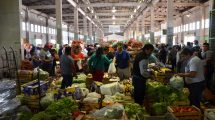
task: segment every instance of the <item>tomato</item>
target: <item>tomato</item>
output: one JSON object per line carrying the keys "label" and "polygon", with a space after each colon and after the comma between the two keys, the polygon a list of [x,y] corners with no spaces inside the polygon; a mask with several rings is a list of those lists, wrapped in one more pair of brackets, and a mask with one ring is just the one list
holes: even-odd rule
{"label": "tomato", "polygon": [[72,115],[75,119],[77,117],[82,113],[80,111],[74,111],[72,114]]}

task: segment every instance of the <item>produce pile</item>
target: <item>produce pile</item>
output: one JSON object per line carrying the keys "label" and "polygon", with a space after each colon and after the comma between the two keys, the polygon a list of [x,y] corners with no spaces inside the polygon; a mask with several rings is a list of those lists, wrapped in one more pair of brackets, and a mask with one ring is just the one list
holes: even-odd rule
{"label": "produce pile", "polygon": [[131,118],[135,119],[138,114],[139,118],[143,118],[144,117],[142,116],[147,114],[145,108],[139,105],[140,104],[133,103],[129,103],[124,106],[126,115],[127,115],[128,119],[133,119]]}
{"label": "produce pile", "polygon": [[191,112],[198,112],[197,109],[193,108],[195,107],[181,106],[183,107],[174,107],[170,108],[173,110],[173,113],[178,113]]}
{"label": "produce pile", "polygon": [[73,83],[85,83],[86,81],[87,76],[86,75],[82,73],[82,74],[77,75],[77,78],[73,78]]}
{"label": "produce pile", "polygon": [[38,71],[39,73],[39,79],[41,80],[45,80],[49,77],[49,73],[45,71],[44,71],[41,69],[39,69],[39,72],[36,67],[33,71],[33,79],[38,79]]}
{"label": "produce pile", "polygon": [[170,85],[165,85],[159,82],[154,81],[150,81],[148,82],[147,82],[146,99],[149,103],[149,109],[151,109],[150,113],[154,115],[161,115],[165,114],[167,110],[167,106],[171,105],[176,101],[188,101],[188,94],[185,94],[185,91],[187,90],[179,90],[175,89]]}
{"label": "produce pile", "polygon": [[[189,92],[184,87],[183,79],[177,76],[173,76],[165,85],[162,81],[148,80],[146,86],[146,95],[144,101],[145,107],[141,106],[138,104],[134,103],[132,96],[133,94],[133,88],[131,80],[115,81],[115,78],[109,78],[106,74],[104,82],[92,82],[92,75],[79,74],[77,78],[73,78],[73,85],[63,90],[60,89],[62,78],[56,79],[53,80],[45,96],[40,101],[41,106],[44,111],[39,112],[32,117],[30,114],[25,116],[22,114],[22,116],[32,120],[68,120],[76,118],[80,115],[83,115],[85,119],[102,119],[100,120],[108,119],[106,120],[115,119],[129,119],[127,120],[138,119],[143,120],[153,116],[165,116],[168,110],[168,106],[177,105],[177,102],[185,102],[189,103],[188,98]],[[198,112],[196,109],[184,107],[172,107],[173,114],[174,113]],[[168,69],[160,68],[159,67],[157,75],[161,75],[169,71]],[[43,78],[47,76],[46,72],[39,71]],[[85,111],[87,115],[84,115],[79,111]],[[210,112],[211,116],[214,112]],[[159,73],[161,69],[162,73]]]}
{"label": "produce pile", "polygon": [[73,119],[72,113],[78,110],[78,105],[74,100],[68,98],[64,98],[60,99],[60,100],[49,105],[47,109],[44,110],[46,111],[40,112],[39,113],[34,115],[31,119],[32,120],[68,120]]}

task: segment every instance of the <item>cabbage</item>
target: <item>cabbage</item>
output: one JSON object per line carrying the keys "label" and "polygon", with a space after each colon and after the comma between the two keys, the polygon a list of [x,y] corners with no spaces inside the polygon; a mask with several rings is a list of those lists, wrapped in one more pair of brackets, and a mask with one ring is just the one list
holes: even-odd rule
{"label": "cabbage", "polygon": [[173,76],[170,80],[170,86],[175,89],[180,90],[182,90],[184,86],[184,82],[182,77],[177,76]]}

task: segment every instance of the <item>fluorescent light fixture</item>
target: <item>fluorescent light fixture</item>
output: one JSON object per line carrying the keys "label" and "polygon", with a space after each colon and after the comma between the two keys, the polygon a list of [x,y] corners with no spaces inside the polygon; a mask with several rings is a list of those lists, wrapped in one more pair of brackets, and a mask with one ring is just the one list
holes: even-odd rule
{"label": "fluorescent light fixture", "polygon": [[113,13],[117,12],[116,11],[115,7],[113,7],[112,12]]}
{"label": "fluorescent light fixture", "polygon": [[140,4],[137,8],[138,10],[140,8]]}
{"label": "fluorescent light fixture", "polygon": [[81,14],[85,16],[86,15],[84,11],[80,8],[78,8],[78,10]]}
{"label": "fluorescent light fixture", "polygon": [[91,13],[94,13],[93,9],[92,11],[91,9]]}
{"label": "fluorescent light fixture", "polygon": [[90,22],[91,18],[90,20],[89,16],[86,16],[86,17]]}
{"label": "fluorescent light fixture", "polygon": [[115,25],[115,22],[113,22],[113,25]]}
{"label": "fluorescent light fixture", "polygon": [[19,14],[23,15],[25,13],[22,12]]}
{"label": "fluorescent light fixture", "polygon": [[114,21],[116,19],[114,14],[112,18]]}
{"label": "fluorescent light fixture", "polygon": [[133,18],[133,15],[131,15],[130,18]]}
{"label": "fluorescent light fixture", "polygon": [[188,17],[190,17],[190,14],[185,15]]}
{"label": "fluorescent light fixture", "polygon": [[134,13],[138,12],[137,11],[137,9],[134,9]]}
{"label": "fluorescent light fixture", "polygon": [[86,7],[89,9],[90,11],[90,7]]}
{"label": "fluorescent light fixture", "polygon": [[97,19],[97,16],[95,14],[95,19]]}
{"label": "fluorescent light fixture", "polygon": [[75,7],[77,7],[77,4],[72,0],[67,0],[69,3]]}

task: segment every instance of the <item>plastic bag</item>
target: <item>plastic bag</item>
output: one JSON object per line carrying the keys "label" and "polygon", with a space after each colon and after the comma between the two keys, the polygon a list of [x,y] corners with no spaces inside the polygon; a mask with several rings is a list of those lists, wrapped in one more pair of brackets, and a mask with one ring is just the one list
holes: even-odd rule
{"label": "plastic bag", "polygon": [[43,108],[47,108],[53,101],[54,103],[54,94],[52,93],[47,93],[46,96],[41,99],[40,103]]}
{"label": "plastic bag", "polygon": [[115,83],[106,84],[101,86],[100,88],[101,94],[108,95],[113,95],[118,92],[123,92],[123,90],[118,82],[113,82]]}
{"label": "plastic bag", "polygon": [[89,94],[89,90],[86,88],[81,88],[81,89],[83,96],[87,96]]}
{"label": "plastic bag", "polygon": [[83,61],[79,60],[77,62],[78,69],[81,70],[82,68],[82,62]]}
{"label": "plastic bag", "polygon": [[0,103],[0,115],[1,115],[8,112],[12,113],[18,106],[20,106],[21,103],[20,102],[18,99],[14,98],[15,99],[2,101]]}
{"label": "plastic bag", "polygon": [[96,98],[101,98],[101,95],[95,92],[91,92],[93,93],[89,93],[87,96],[87,97]]}
{"label": "plastic bag", "polygon": [[116,68],[114,62],[113,62],[109,65],[108,72],[109,74],[113,74],[116,73]]}
{"label": "plastic bag", "polygon": [[110,95],[105,95],[105,99],[104,97],[103,102],[105,104],[113,104],[114,102],[114,101]]}
{"label": "plastic bag", "polygon": [[173,76],[170,80],[170,84],[172,88],[179,90],[182,90],[184,86],[184,82],[182,77],[178,76]]}
{"label": "plastic bag", "polygon": [[119,104],[113,104],[115,105],[107,106],[97,111],[92,114],[94,117],[102,118],[115,119],[119,119],[123,117],[124,108],[123,105]]}
{"label": "plastic bag", "polygon": [[6,91],[11,89],[15,89],[16,87],[16,82],[14,80],[4,79],[0,81],[0,94]]}
{"label": "plastic bag", "polygon": [[99,102],[99,98],[86,97],[88,98],[84,98],[83,101],[84,103],[91,104],[98,103]]}
{"label": "plastic bag", "polygon": [[12,89],[8,90],[2,93],[0,93],[0,102],[5,100],[8,99],[12,99],[16,97],[16,89]]}

